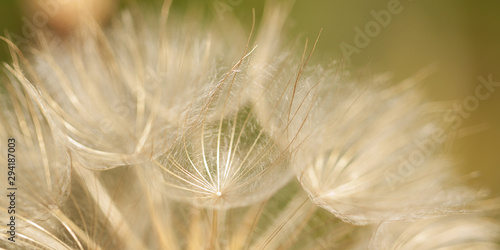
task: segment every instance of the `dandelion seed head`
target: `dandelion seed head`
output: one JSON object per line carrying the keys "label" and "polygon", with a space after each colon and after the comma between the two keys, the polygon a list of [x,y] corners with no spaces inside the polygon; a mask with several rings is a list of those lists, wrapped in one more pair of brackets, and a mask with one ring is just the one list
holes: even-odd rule
{"label": "dandelion seed head", "polygon": [[[70,174],[70,160],[66,150],[55,138],[45,118],[30,96],[25,93],[13,75],[9,75],[11,82],[4,85],[6,93],[0,93],[0,101],[2,109],[0,111],[0,151],[5,152],[0,155],[0,161],[4,162],[6,177],[0,184],[0,188],[7,191],[7,195],[14,193],[14,204],[11,198],[0,200],[0,207],[4,208],[0,211],[1,221],[4,226],[10,223],[9,219],[14,213],[12,209],[18,214],[25,214],[24,218],[20,217],[16,223],[18,228],[24,228],[29,227],[30,223],[45,223],[51,226],[52,211],[60,207],[69,196],[71,179]],[[6,234],[6,226],[1,231]]]}
{"label": "dandelion seed head", "polygon": [[210,81],[217,70],[216,55],[223,54],[222,47],[226,42],[216,36],[210,35],[192,22],[175,22],[174,27],[181,24],[187,29],[169,29],[170,32],[158,34],[153,32],[153,28],[145,28],[146,24],[134,22],[131,13],[123,12],[120,22],[114,22],[108,32],[91,23],[59,47],[51,47],[42,36],[40,49],[32,50],[30,63],[20,60],[28,70],[15,72],[19,79],[27,88],[39,101],[53,126],[57,127],[56,133],[66,145],[76,153],[76,158],[87,167],[97,169],[105,169],[122,165],[142,163],[165,152],[174,140],[174,136],[183,120],[182,114],[188,107],[196,92],[206,89],[206,82]]}
{"label": "dandelion seed head", "polygon": [[290,153],[280,144],[279,137],[285,133],[284,127],[277,131],[268,131],[253,113],[257,112],[250,105],[237,108],[226,116],[210,122],[205,120],[187,128],[169,152],[163,156],[153,165],[161,173],[153,175],[161,178],[165,185],[165,193],[169,196],[203,206],[227,207],[248,205],[268,197],[292,178],[292,173],[286,171],[290,163]]}
{"label": "dandelion seed head", "polygon": [[370,243],[370,249],[429,249],[443,247],[446,249],[494,249],[498,247],[494,242],[500,237],[500,228],[498,224],[485,217],[470,215],[461,216],[453,215],[438,218],[406,222],[390,222],[384,223],[377,228],[375,234]]}
{"label": "dandelion seed head", "polygon": [[[299,179],[315,203],[335,214],[344,221],[355,224],[366,224],[377,223],[384,220],[397,220],[439,215],[453,211],[461,211],[463,202],[475,199],[479,193],[465,188],[453,188],[448,185],[455,175],[451,162],[443,157],[443,153],[439,149],[439,143],[431,139],[436,130],[445,131],[445,127],[439,123],[440,113],[439,106],[421,105],[422,98],[416,87],[410,89],[403,85],[381,89],[367,86],[356,90],[340,86],[332,90],[332,96],[343,97],[333,101],[327,100],[329,114],[321,115],[321,119],[327,116],[323,130],[319,129],[319,136],[308,142],[310,149],[301,159],[314,156],[298,167],[306,166],[304,170],[299,170]],[[417,154],[422,157],[416,163],[414,158]],[[421,146],[422,141],[426,143],[427,150]],[[372,105],[376,100],[378,105]]]}
{"label": "dandelion seed head", "polygon": [[[319,39],[300,42],[285,41],[285,24],[292,5],[285,2],[269,0],[258,28],[254,23],[249,31],[229,12],[222,23],[205,19],[198,9],[176,14],[170,10],[170,1],[165,1],[158,20],[125,10],[104,29],[91,20],[56,48],[41,33],[37,46],[22,52],[9,41],[13,63],[5,66],[10,83],[0,101],[0,140],[15,136],[19,141],[19,159],[25,163],[20,173],[23,177],[23,209],[18,210],[18,238],[14,244],[0,236],[0,247],[16,249],[368,249],[430,248],[443,247],[498,247],[498,224],[486,211],[499,211],[499,201],[480,202],[483,193],[463,186],[453,169],[453,162],[438,145],[418,159],[418,164],[405,165],[421,147],[415,141],[426,141],[437,130],[446,128],[439,119],[444,107],[426,103],[414,78],[391,87],[386,76],[367,79],[366,84],[350,82],[356,75],[309,63]],[[6,233],[6,200],[0,200],[1,232]]]}

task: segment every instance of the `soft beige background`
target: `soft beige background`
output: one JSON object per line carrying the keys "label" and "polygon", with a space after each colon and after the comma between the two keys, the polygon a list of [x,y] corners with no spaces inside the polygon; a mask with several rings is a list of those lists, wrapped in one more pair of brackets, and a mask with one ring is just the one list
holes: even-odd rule
{"label": "soft beige background", "polygon": [[[350,69],[361,69],[362,74],[374,74],[392,71],[394,82],[404,79],[430,65],[436,65],[436,71],[423,83],[427,86],[429,99],[446,101],[453,100],[463,101],[465,97],[472,95],[479,82],[476,77],[482,76],[486,78],[491,74],[494,81],[500,82],[500,2],[492,0],[472,1],[446,0],[436,1],[399,1],[403,9],[401,13],[392,15],[390,23],[381,29],[380,33],[358,54],[351,56],[352,61],[344,67]],[[354,26],[363,29],[366,24],[375,19],[369,12],[387,9],[388,0],[310,0],[296,2],[289,24],[291,36],[315,39],[320,29],[324,28],[314,60],[330,62],[342,58],[341,43],[345,42],[352,45],[355,34]],[[451,149],[460,161],[463,173],[480,170],[481,176],[473,183],[489,187],[500,195],[500,88],[487,99],[480,102],[479,109],[471,113],[471,117],[464,119],[461,128],[465,129],[487,124],[487,128],[458,139]],[[207,1],[174,1],[173,9],[183,9],[188,3],[194,3],[207,12],[217,16],[216,6],[228,7],[224,11],[234,14],[247,23],[251,23],[251,9],[255,8],[258,16],[262,15],[263,0],[211,0]],[[21,8],[19,1],[7,0],[0,0],[0,29],[20,34],[23,23],[21,17],[30,17],[30,12],[22,12],[23,9],[33,9],[34,5],[29,8]],[[0,44],[0,61],[8,60],[5,45]],[[146,1],[152,7],[160,5],[157,1]],[[122,1],[121,7],[125,6],[127,1]],[[103,15],[102,10],[98,15]]]}

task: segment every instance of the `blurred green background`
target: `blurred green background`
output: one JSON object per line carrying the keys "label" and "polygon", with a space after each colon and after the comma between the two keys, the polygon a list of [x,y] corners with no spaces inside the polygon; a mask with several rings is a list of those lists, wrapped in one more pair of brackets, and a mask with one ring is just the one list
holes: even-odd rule
{"label": "blurred green background", "polygon": [[[324,28],[316,51],[315,60],[327,63],[347,59],[342,51],[341,44],[355,45],[356,27],[365,30],[366,25],[372,24],[376,20],[372,13],[388,10],[388,4],[398,4],[399,13],[391,15],[391,19],[385,26],[379,25],[380,28],[365,46],[350,56],[344,68],[365,74],[393,73],[393,82],[400,81],[411,76],[429,65],[436,65],[436,71],[424,81],[429,99],[441,101],[457,100],[461,102],[468,96],[474,95],[479,82],[478,77],[482,76],[487,79],[491,74],[493,81],[500,82],[500,1],[496,0],[471,1],[457,0],[428,1],[358,0],[349,1],[331,0],[311,0],[307,1],[296,1],[288,25],[290,29],[290,39],[297,37],[315,39],[320,29]],[[456,140],[452,149],[462,167],[463,174],[480,170],[481,176],[473,182],[491,188],[498,196],[500,189],[500,87],[490,97],[479,102],[479,108],[470,113],[470,117],[464,119],[460,128],[469,131],[471,127],[487,124],[487,128]],[[255,8],[258,17],[262,15],[264,0],[211,0],[207,1],[174,1],[172,10],[182,9],[191,4],[198,5],[214,16],[230,12],[249,25],[252,19],[251,9]],[[28,1],[0,0],[0,28],[15,34],[22,34],[23,21],[21,17],[31,17],[22,9],[36,0]],[[0,44],[0,61],[9,61],[5,44]],[[150,0],[142,3],[156,9],[162,5],[160,1]],[[124,7],[128,3],[120,2],[118,9]]]}

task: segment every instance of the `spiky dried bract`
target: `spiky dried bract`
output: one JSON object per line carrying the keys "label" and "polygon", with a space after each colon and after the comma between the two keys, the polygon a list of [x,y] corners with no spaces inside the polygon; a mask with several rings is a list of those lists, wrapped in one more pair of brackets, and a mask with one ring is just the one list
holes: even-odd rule
{"label": "spiky dried bract", "polygon": [[0,188],[8,193],[0,201],[1,241],[7,241],[6,236],[11,234],[6,231],[13,231],[8,224],[11,224],[11,216],[16,216],[15,227],[19,238],[37,238],[36,227],[53,227],[53,212],[59,210],[61,205],[68,198],[70,185],[70,161],[66,150],[54,137],[46,120],[30,96],[25,93],[11,75],[12,82],[4,85],[6,93],[0,95],[1,110],[0,115],[0,160],[4,165]]}
{"label": "spiky dried bract", "polygon": [[444,249],[448,250],[477,249],[500,249],[500,226],[496,220],[478,215],[450,215],[442,217],[424,220],[400,222],[387,222],[380,225],[377,229],[370,243],[370,249],[385,249],[389,250],[396,249],[406,250],[415,249]]}
{"label": "spiky dried bract", "polygon": [[300,169],[298,178],[315,203],[333,213],[346,222],[357,224],[377,223],[384,220],[400,220],[445,214],[462,211],[466,203],[477,197],[476,192],[460,186],[460,181],[454,173],[452,164],[443,156],[442,145],[446,139],[445,125],[442,121],[442,106],[429,104],[425,105],[418,88],[411,79],[405,83],[385,88],[363,85],[364,87],[345,85],[334,86],[327,94],[322,109],[326,112],[319,116],[326,122],[316,121],[320,127],[317,132],[304,148],[304,153],[297,165]]}

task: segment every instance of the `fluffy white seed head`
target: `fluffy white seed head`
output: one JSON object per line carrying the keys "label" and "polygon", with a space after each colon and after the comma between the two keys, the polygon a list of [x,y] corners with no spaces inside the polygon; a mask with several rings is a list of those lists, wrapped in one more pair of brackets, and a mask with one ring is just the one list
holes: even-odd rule
{"label": "fluffy white seed head", "polygon": [[134,22],[131,13],[123,12],[121,20],[113,23],[109,30],[103,31],[91,22],[80,32],[56,47],[42,38],[40,39],[41,49],[34,49],[27,55],[31,57],[30,63],[21,58],[20,63],[25,70],[15,68],[13,72],[39,102],[43,110],[48,116],[59,138],[76,153],[75,157],[88,168],[102,169],[129,164],[142,163],[165,152],[174,140],[182,121],[182,114],[193,100],[193,96],[211,80],[218,68],[217,62],[227,41],[204,30],[192,19],[188,21],[176,19],[172,24],[149,27],[144,23]]}
{"label": "fluffy white seed head", "polygon": [[182,135],[164,155],[154,160],[151,168],[156,168],[153,175],[166,185],[165,194],[179,200],[184,200],[199,206],[220,208],[248,205],[267,198],[289,181],[293,174],[291,167],[291,157],[295,153],[297,135],[307,118],[307,113],[313,104],[314,88],[312,81],[301,76],[301,70],[305,62],[286,54],[270,52],[270,48],[275,48],[277,41],[268,38],[277,36],[269,27],[276,26],[276,20],[263,28],[262,42],[258,41],[256,45],[246,48],[240,59],[230,68],[213,81],[207,95],[192,104],[184,120]]}
{"label": "fluffy white seed head", "polygon": [[318,115],[324,122],[317,120],[315,124],[324,124],[305,145],[301,159],[297,163],[299,170],[298,178],[316,204],[328,210],[347,222],[355,224],[377,223],[383,220],[398,220],[445,214],[452,211],[462,211],[464,203],[477,197],[474,191],[459,187],[459,180],[452,170],[452,163],[443,156],[442,146],[446,139],[446,129],[441,120],[442,108],[437,105],[422,105],[421,93],[411,80],[406,83],[386,88],[367,86],[340,85],[332,88],[324,99],[323,115]]}
{"label": "fluffy white seed head", "polygon": [[[442,241],[433,234],[444,236],[446,244],[460,241],[451,234],[466,237],[467,229],[498,232],[498,223],[492,220],[466,218],[462,215],[436,218],[443,214],[460,213],[467,208],[482,210],[485,204],[465,205],[477,195],[455,178],[450,161],[426,140],[445,127],[439,121],[441,106],[425,106],[414,82],[390,87],[372,86],[377,81],[388,82],[385,78],[370,79],[368,84],[351,84],[332,76],[330,67],[307,67],[312,43],[304,51],[291,49],[281,39],[290,6],[279,1],[268,0],[260,29],[244,30],[228,12],[223,24],[199,18],[196,11],[168,17],[170,1],[165,3],[158,25],[151,26],[138,15],[125,12],[104,31],[92,22],[57,48],[41,36],[39,46],[22,54],[12,45],[13,63],[5,67],[11,75],[11,82],[19,82],[26,93],[17,87],[8,91],[8,100],[1,105],[0,136],[2,140],[13,134],[21,141],[19,161],[33,163],[22,170],[23,186],[34,190],[20,212],[19,240],[13,245],[1,236],[0,247],[22,249],[367,249],[369,236],[356,243],[356,234],[373,233],[370,227],[358,227],[351,224],[381,224],[371,243],[374,248],[435,246]],[[0,218],[7,218],[5,200],[0,200]],[[470,234],[470,239],[490,242],[497,239]],[[65,151],[73,158],[71,182]],[[32,97],[41,108],[38,112],[34,104],[25,104]],[[433,241],[427,244],[421,238],[426,236]],[[498,210],[498,200],[490,206]],[[406,165],[406,161],[415,161],[419,164]],[[58,140],[67,148],[59,147]],[[293,179],[295,173],[300,183]]]}
{"label": "fluffy white seed head", "polygon": [[0,188],[6,192],[0,202],[1,227],[2,239],[8,234],[6,225],[10,222],[12,216],[17,216],[16,224],[18,229],[24,228],[30,225],[39,223],[43,224],[50,220],[53,212],[58,210],[68,197],[70,190],[70,160],[66,149],[55,139],[45,118],[29,95],[28,96],[10,74],[12,83],[5,84],[1,90],[0,99],[1,106],[0,115],[0,160],[3,166],[2,171],[2,180],[0,184]]}
{"label": "fluffy white seed head", "polygon": [[500,225],[495,221],[490,218],[484,217],[477,215],[451,215],[433,219],[402,222],[387,222],[380,225],[377,229],[370,242],[369,249],[386,249],[390,250],[395,249],[407,250],[414,249],[445,249],[449,250],[474,249],[498,249],[500,237]]}

